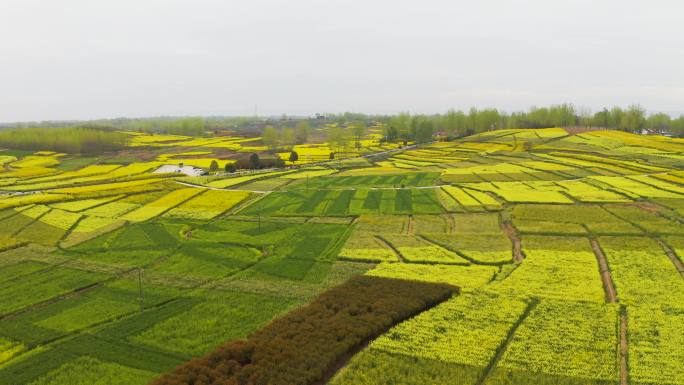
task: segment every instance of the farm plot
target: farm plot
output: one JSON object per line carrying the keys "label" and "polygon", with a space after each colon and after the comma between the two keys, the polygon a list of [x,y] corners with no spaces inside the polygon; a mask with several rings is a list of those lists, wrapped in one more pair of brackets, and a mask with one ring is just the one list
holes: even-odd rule
{"label": "farm plot", "polygon": [[125,223],[125,221],[114,219],[97,217],[95,216],[86,216],[80,220],[60,243],[60,246],[67,248],[104,234],[122,227]]}
{"label": "farm plot", "polygon": [[463,233],[457,234],[429,233],[421,234],[427,239],[434,243],[442,246],[449,250],[453,250],[459,255],[474,263],[493,264],[501,264],[512,261],[512,246],[509,239],[500,231],[496,234],[471,234]]}
{"label": "farm plot", "polygon": [[668,191],[662,188],[639,182],[630,178],[613,176],[595,176],[590,178],[615,189],[617,191],[623,192],[633,196],[645,198],[665,198],[682,199],[684,196],[675,192]]}
{"label": "farm plot", "polygon": [[604,299],[604,292],[599,273],[599,266],[587,239],[582,240],[570,237],[525,236],[522,243],[525,256],[524,262],[513,271],[508,278],[493,285],[492,290],[513,295],[531,296],[563,300],[589,301],[602,303]]}
{"label": "farm plot", "polygon": [[8,215],[4,219],[0,220],[0,237],[11,237],[34,222],[34,221],[50,211],[49,207],[41,205],[35,205],[19,212],[8,212]]}
{"label": "farm plot", "polygon": [[165,188],[164,183],[164,178],[149,178],[130,181],[99,184],[75,187],[61,188],[50,190],[52,193],[76,195],[80,195],[87,198],[112,196],[136,192],[156,191]]}
{"label": "farm plot", "polygon": [[469,166],[471,167],[449,168],[445,170],[441,177],[443,181],[453,183],[482,182],[480,181],[492,182],[515,181],[519,181],[540,180],[535,174],[544,173],[517,164],[509,163],[490,163],[492,164]]}
{"label": "farm plot", "polygon": [[469,266],[446,265],[440,264],[422,264],[400,263],[382,263],[364,274],[371,276],[409,280],[448,284],[458,287],[463,291],[471,291],[481,287],[493,280],[498,269],[494,267],[478,266],[473,265]]}
{"label": "farm plot", "polygon": [[647,304],[681,304],[684,299],[684,281],[659,244],[652,239],[644,237],[600,237],[599,242],[608,260],[620,302],[643,306]]}
{"label": "farm plot", "polygon": [[357,224],[358,230],[362,232],[377,233],[385,233],[400,234],[408,232],[408,217],[404,215],[360,215]]}
{"label": "farm plot", "polygon": [[34,381],[29,385],[60,385],[64,384],[77,385],[110,384],[115,383],[124,383],[132,385],[144,385],[155,377],[155,373],[126,366],[110,362],[105,362],[92,358],[86,356],[82,356],[57,368]]}
{"label": "farm plot", "polygon": [[265,192],[277,190],[282,190],[284,186],[290,184],[294,179],[288,179],[284,177],[275,177],[267,178],[256,180],[252,182],[248,182],[237,187],[242,190],[256,192]]}
{"label": "farm plot", "polygon": [[205,278],[220,278],[240,271],[256,263],[261,258],[261,251],[254,248],[237,245],[219,245],[212,243],[189,241],[183,244],[180,248],[163,261],[150,270],[153,272],[166,273],[200,279]]}
{"label": "farm plot", "polygon": [[498,214],[455,214],[450,217],[448,221],[453,228],[446,232],[436,232],[418,225],[416,231],[424,238],[447,249],[455,252],[473,263],[494,264],[501,264],[511,261],[512,255],[512,246],[510,241],[500,228]]}
{"label": "farm plot", "polygon": [[309,183],[310,188],[343,188],[356,187],[360,188],[377,187],[404,187],[409,186],[413,187],[428,186],[434,185],[435,180],[439,177],[439,173],[428,173],[423,172],[419,173],[405,173],[394,175],[374,175],[352,176],[334,176],[314,178]]}
{"label": "farm plot", "polygon": [[482,293],[462,295],[452,299],[410,320],[396,326],[388,332],[372,342],[368,348],[353,358],[347,369],[339,373],[332,381],[333,385],[352,384],[377,385],[395,383],[402,384],[413,383],[416,379],[427,380],[431,383],[438,383],[464,385],[476,383],[492,360],[511,329],[519,320],[528,305],[523,300]]}
{"label": "farm plot", "polygon": [[34,204],[45,204],[65,201],[70,199],[73,197],[67,194],[39,193],[34,194],[13,196],[7,197],[3,195],[0,201],[0,209],[13,208]]}
{"label": "farm plot", "polygon": [[399,261],[398,257],[394,251],[382,240],[371,234],[365,233],[357,230],[350,236],[338,257],[341,259],[353,261],[379,262],[384,261]]}
{"label": "farm plot", "polygon": [[122,216],[121,219],[136,222],[146,221],[162,214],[180,204],[188,200],[203,191],[203,190],[195,188],[185,188],[173,191],[163,196],[155,201],[149,203],[133,211]]}
{"label": "farm plot", "polygon": [[175,218],[184,218],[202,220],[212,219],[217,216],[225,212],[238,204],[250,196],[249,191],[233,191],[209,190],[192,198],[167,212],[164,216]]}
{"label": "farm plot", "polygon": [[295,216],[342,216],[368,214],[399,214],[422,213],[430,214],[443,212],[433,189],[385,189],[365,190],[330,190],[274,192],[251,205],[241,213],[242,215]]}
{"label": "farm plot", "polygon": [[[261,251],[261,256],[255,264],[243,273],[257,276],[265,280],[269,279],[304,281],[318,283],[325,279],[327,274],[349,234],[349,229],[347,225],[339,224],[328,224],[308,223],[298,224],[290,223],[225,220],[222,219],[192,231],[194,240],[206,242],[224,242],[228,239],[231,244],[243,247],[247,246]],[[221,255],[220,250],[215,251]]]}
{"label": "farm plot", "polygon": [[498,182],[494,183],[474,183],[466,185],[475,190],[493,193],[509,203],[548,203],[573,204],[571,199],[559,191],[559,187],[551,182]]}
{"label": "farm plot", "polygon": [[58,209],[52,209],[18,233],[17,238],[45,245],[56,245],[72,226],[81,218],[81,214],[71,212]]}
{"label": "farm plot", "polygon": [[577,201],[585,203],[610,203],[629,202],[632,200],[623,194],[619,194],[610,190],[597,187],[582,180],[574,180],[570,181],[559,181],[555,183],[562,188],[558,191],[562,191]]}
{"label": "farm plot", "polygon": [[505,352],[486,384],[534,383],[539,384],[553,383],[572,384],[616,384],[619,378],[617,363],[618,309],[616,305],[544,300],[532,310],[530,314],[516,331]]}
{"label": "farm plot", "polygon": [[1,237],[0,238],[0,252],[1,252],[13,249],[13,248],[20,247],[26,244],[26,242],[11,237],[5,236]]}
{"label": "farm plot", "polygon": [[3,295],[0,299],[0,314],[5,314],[10,313],[39,302],[83,288],[90,286],[106,278],[106,275],[98,273],[93,273],[80,270],[57,266],[44,271],[38,271],[34,273],[22,276],[21,279],[11,280],[6,280],[0,284],[0,291]]}
{"label": "farm plot", "polygon": [[98,206],[120,199],[124,197],[124,194],[119,196],[113,196],[105,198],[97,199],[85,199],[79,200],[60,203],[51,204],[50,206],[54,208],[68,211],[73,212],[79,212]]}
{"label": "farm plot", "polygon": [[441,187],[444,192],[460,206],[464,208],[467,211],[485,211],[486,209],[482,203],[466,192],[462,189],[458,187],[446,185]]}
{"label": "farm plot", "polygon": [[[108,322],[139,311],[140,307],[140,302],[137,277],[126,277],[60,301],[54,302],[34,310],[9,319],[0,320],[0,326],[3,334],[27,346],[33,346],[40,345],[91,326]],[[144,307],[153,307],[160,303],[171,299],[178,294],[175,290],[154,284],[145,279],[144,283],[145,293],[143,303]]]}
{"label": "farm plot", "polygon": [[656,213],[647,211],[639,207],[627,205],[605,205],[604,207],[610,212],[648,233],[661,234],[665,235],[670,234],[675,235],[684,234],[684,225],[660,216]]}
{"label": "farm plot", "polygon": [[209,352],[225,341],[230,341],[244,338],[293,306],[296,302],[269,296],[239,292],[206,292],[201,294],[202,302],[184,312],[169,318],[131,337],[132,341],[162,349],[194,356],[199,356]]}
{"label": "farm plot", "polygon": [[223,188],[236,187],[236,186],[268,178],[279,177],[295,172],[293,169],[288,171],[280,171],[243,175],[227,178],[216,179],[213,177],[208,178],[206,177],[194,177],[184,178],[183,180],[189,183],[203,185],[216,188]]}
{"label": "farm plot", "polygon": [[393,249],[397,251],[401,259],[407,262],[414,263],[449,264],[468,264],[468,261],[455,253],[428,241],[422,238],[411,235],[391,234],[383,234],[382,239],[390,245]]}
{"label": "farm plot", "polygon": [[0,269],[0,283],[18,278],[24,275],[27,275],[37,271],[44,270],[48,269],[51,265],[43,262],[31,261],[9,261],[3,265]]}
{"label": "farm plot", "polygon": [[684,310],[679,302],[677,305],[630,306],[627,311],[629,319],[629,358],[630,378],[633,384],[649,384],[653,383],[672,384],[684,384],[684,369],[681,364],[684,359],[684,351],[680,348],[684,343],[684,335],[680,327],[684,322]]}
{"label": "farm plot", "polygon": [[634,175],[629,177],[629,178],[658,189],[676,193],[683,196],[680,197],[684,199],[684,187],[676,184],[676,182],[673,183],[664,181],[664,180],[648,175]]}
{"label": "farm plot", "polygon": [[4,338],[0,337],[0,364],[10,360],[16,355],[20,354],[26,347],[21,344],[17,343]]}
{"label": "farm plot", "polygon": [[176,231],[170,227],[173,224],[151,223],[144,223],[121,228],[112,232],[101,235],[72,247],[63,253],[84,260],[104,263],[116,266],[131,267],[144,266],[163,256],[171,254],[178,244],[177,237],[173,235]]}
{"label": "farm plot", "polygon": [[533,205],[525,204],[515,206],[512,212],[513,224],[522,233],[533,234],[562,235],[583,235],[588,233],[597,234],[640,234],[641,230],[616,216],[597,205],[575,205],[571,206],[559,205]]}

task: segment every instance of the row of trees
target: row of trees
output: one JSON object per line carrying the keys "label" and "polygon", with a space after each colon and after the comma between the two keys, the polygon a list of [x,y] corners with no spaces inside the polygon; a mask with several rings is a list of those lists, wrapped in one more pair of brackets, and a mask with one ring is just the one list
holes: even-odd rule
{"label": "row of trees", "polygon": [[48,150],[67,153],[90,155],[97,155],[109,151],[116,151],[124,148],[127,142],[128,135],[122,133],[79,127],[72,127],[44,128],[23,128],[9,129],[0,131],[0,147],[31,151]]}
{"label": "row of trees", "polygon": [[262,140],[265,146],[274,151],[278,149],[291,149],[294,145],[306,143],[308,141],[311,130],[311,126],[307,120],[302,120],[294,127],[281,127],[267,126],[263,129],[262,136]]}
{"label": "row of trees", "polygon": [[569,103],[549,107],[533,108],[526,112],[516,112],[508,114],[495,109],[483,109],[471,108],[468,112],[451,110],[444,114],[430,115],[411,115],[406,113],[378,118],[386,124],[386,137],[388,141],[403,140],[414,140],[420,143],[431,139],[433,133],[440,132],[453,137],[463,136],[495,129],[516,128],[577,127],[600,127],[633,132],[643,129],[650,129],[670,132],[675,136],[684,137],[684,115],[675,119],[664,113],[647,114],[641,106],[633,105],[626,108],[615,107],[611,109],[605,108],[593,114],[588,109],[578,109]]}
{"label": "row of trees", "polygon": [[126,120],[118,124],[114,124],[112,128],[121,130],[134,131],[139,131],[149,133],[156,133],[180,135],[195,136],[204,136],[209,128],[206,119],[198,117],[191,117],[189,118],[158,118],[146,119]]}

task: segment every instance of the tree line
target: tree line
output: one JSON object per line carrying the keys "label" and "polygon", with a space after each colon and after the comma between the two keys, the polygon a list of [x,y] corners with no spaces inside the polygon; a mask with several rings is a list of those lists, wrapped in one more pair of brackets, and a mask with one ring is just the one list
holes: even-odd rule
{"label": "tree line", "polygon": [[676,137],[684,137],[684,115],[673,117],[664,113],[649,114],[640,106],[605,108],[593,113],[585,109],[579,109],[571,104],[562,104],[546,107],[534,107],[526,111],[508,113],[492,108],[481,109],[473,108],[467,111],[450,110],[445,113],[432,115],[403,113],[392,115],[367,115],[358,113],[328,114],[325,119],[302,118],[218,117],[155,118],[135,119],[115,119],[81,122],[70,122],[70,126],[42,126],[24,128],[26,124],[16,124],[14,128],[0,129],[0,147],[29,150],[51,150],[70,153],[95,154],[120,149],[125,146],[127,136],[116,131],[128,131],[195,136],[209,136],[220,130],[249,131],[261,135],[264,145],[271,151],[291,151],[296,144],[310,143],[315,132],[318,136],[313,139],[324,139],[334,151],[339,152],[354,147],[359,148],[369,126],[378,125],[384,128],[384,141],[395,142],[401,141],[430,142],[436,135],[455,138],[495,129],[563,127],[597,127],[634,132],[644,129],[667,132]]}
{"label": "tree line", "polygon": [[443,114],[429,115],[412,115],[408,113],[380,117],[378,120],[386,123],[385,136],[388,141],[405,140],[414,140],[419,143],[431,140],[435,133],[440,133],[450,137],[466,136],[490,130],[501,129],[541,128],[558,127],[596,127],[633,132],[645,129],[668,132],[677,137],[684,137],[684,115],[674,118],[664,113],[647,114],[641,106],[633,105],[626,108],[616,107],[609,109],[605,108],[592,114],[588,110],[575,108],[572,104],[562,104],[548,107],[532,108],[528,111],[507,113],[492,108],[488,109],[472,108],[468,111],[451,110]]}
{"label": "tree line", "polygon": [[128,135],[121,133],[81,127],[58,127],[54,128],[44,127],[20,128],[0,130],[0,148],[6,148],[35,151],[45,150],[76,154],[95,155],[110,151],[122,150],[127,144]]}

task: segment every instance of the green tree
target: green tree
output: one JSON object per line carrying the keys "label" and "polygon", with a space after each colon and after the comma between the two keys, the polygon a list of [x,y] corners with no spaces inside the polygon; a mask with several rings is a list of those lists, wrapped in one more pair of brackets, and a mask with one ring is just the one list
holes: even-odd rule
{"label": "green tree", "polygon": [[621,129],[629,131],[634,132],[643,127],[645,122],[645,110],[641,106],[637,105],[630,105],[622,116],[620,125]]}
{"label": "green tree", "polygon": [[358,122],[350,125],[350,129],[354,138],[355,144],[355,145],[357,149],[361,147],[361,141],[366,132],[366,127],[364,123]]}
{"label": "green tree", "polygon": [[298,121],[296,128],[296,141],[298,144],[302,144],[307,143],[310,134],[311,128],[308,120],[303,120],[299,122]]}
{"label": "green tree", "polygon": [[291,128],[287,127],[289,128],[284,128],[281,133],[281,144],[286,148],[291,149],[295,145],[297,141],[296,136],[296,132],[294,128]]}
{"label": "green tree", "polygon": [[621,123],[623,119],[624,112],[623,111],[620,107],[613,107],[610,111],[610,123],[609,128],[618,129],[622,129],[621,124]]}
{"label": "green tree", "polygon": [[604,109],[600,111],[595,113],[592,119],[592,126],[599,127],[607,127],[605,128],[611,127],[610,121],[611,122],[610,112],[608,109],[604,108]]}
{"label": "green tree", "polygon": [[385,128],[385,136],[387,141],[390,142],[394,142],[398,139],[399,133],[398,129],[394,126],[388,124]]}
{"label": "green tree", "polygon": [[233,173],[236,171],[236,167],[235,163],[231,162],[227,162],[224,168],[225,172],[229,173]]}
{"label": "green tree", "polygon": [[267,148],[272,151],[276,150],[279,146],[279,142],[280,137],[279,133],[277,129],[271,126],[268,126],[264,128],[262,135],[262,140],[264,144]]}
{"label": "green tree", "polygon": [[216,160],[212,160],[210,164],[209,170],[213,172],[217,171],[219,169],[219,165],[217,161]]}
{"label": "green tree", "polygon": [[656,130],[665,130],[671,127],[671,118],[668,114],[662,113],[657,113],[649,116],[646,120],[646,127]]}
{"label": "green tree", "polygon": [[676,119],[673,119],[670,124],[671,126],[672,133],[675,137],[684,138],[684,115],[680,115],[680,117]]}
{"label": "green tree", "polygon": [[428,119],[424,118],[416,121],[414,130],[414,140],[418,143],[426,143],[432,140],[434,131],[433,122]]}
{"label": "green tree", "polygon": [[289,160],[294,166],[294,164],[299,158],[298,153],[295,151],[291,151],[289,156]]}
{"label": "green tree", "polygon": [[448,136],[453,136],[462,135],[465,129],[465,120],[466,122],[465,114],[461,111],[449,110],[446,114],[443,120],[443,128],[446,132]]}
{"label": "green tree", "polygon": [[258,154],[256,153],[252,153],[250,156],[250,164],[251,168],[256,169],[260,167],[260,158]]}
{"label": "green tree", "polygon": [[[411,115],[405,112],[403,112],[395,116],[389,117],[387,124],[392,133],[396,132],[396,138],[404,139],[404,140],[408,139],[410,135],[409,131],[410,127]],[[394,141],[395,139],[390,140]]]}
{"label": "green tree", "polygon": [[349,139],[347,130],[341,127],[334,126],[327,129],[327,142],[330,146],[339,150],[346,148],[348,145]]}

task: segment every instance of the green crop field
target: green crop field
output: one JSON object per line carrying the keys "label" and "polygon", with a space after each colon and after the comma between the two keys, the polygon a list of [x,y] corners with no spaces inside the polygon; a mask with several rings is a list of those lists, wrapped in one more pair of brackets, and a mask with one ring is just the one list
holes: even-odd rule
{"label": "green crop field", "polygon": [[[290,161],[290,150],[272,149],[269,139],[230,131],[209,137],[117,131],[128,139],[117,149],[96,156],[52,151],[0,151],[0,385],[161,384],[319,385],[518,385],[522,384],[605,385],[684,385],[684,140],[611,131],[578,132],[559,128],[496,130],[451,140],[425,141],[421,144],[384,141],[385,122],[371,124],[354,146],[340,147],[328,142],[291,145],[300,158]],[[212,171],[202,176],[154,172],[160,165],[182,163]],[[271,162],[257,170],[226,171],[233,165],[249,164],[252,152]],[[318,131],[340,128],[329,123]]]}

